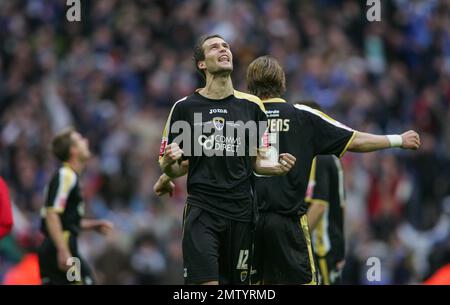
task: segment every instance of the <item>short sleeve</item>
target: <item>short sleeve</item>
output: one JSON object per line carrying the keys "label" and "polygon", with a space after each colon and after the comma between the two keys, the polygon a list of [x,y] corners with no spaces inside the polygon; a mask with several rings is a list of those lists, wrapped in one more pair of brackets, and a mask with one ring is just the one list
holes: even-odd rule
{"label": "short sleeve", "polygon": [[159,155],[160,159],[164,154],[164,152],[167,145],[170,144],[177,135],[177,134],[172,131],[172,127],[174,123],[180,120],[182,120],[182,113],[180,103],[188,98],[186,97],[182,99],[177,101],[172,107],[166,122],[162,135],[160,148]]}
{"label": "short sleeve", "polygon": [[257,107],[256,111],[256,115],[258,130],[258,147],[261,148],[267,148],[269,145],[268,136],[269,138],[268,130],[267,115],[266,115],[264,106],[262,103]]}
{"label": "short sleeve", "polygon": [[335,120],[322,112],[303,105],[294,105],[298,110],[303,111],[308,118],[312,126],[313,137],[312,140],[315,155],[320,155],[331,154],[335,155],[339,158],[343,156],[354,137],[356,133],[354,130]]}
{"label": "short sleeve", "polygon": [[47,209],[51,209],[59,213],[64,212],[67,202],[69,196],[77,181],[77,177],[74,171],[66,167],[61,167],[58,173],[50,183],[47,195],[47,199],[45,204]]}

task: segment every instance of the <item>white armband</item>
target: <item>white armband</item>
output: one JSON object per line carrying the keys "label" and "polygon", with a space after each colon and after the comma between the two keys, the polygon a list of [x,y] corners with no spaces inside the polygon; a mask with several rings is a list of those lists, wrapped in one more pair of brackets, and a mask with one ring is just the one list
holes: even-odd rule
{"label": "white armband", "polygon": [[387,137],[390,143],[390,147],[401,147],[403,143],[403,141],[401,135],[387,135]]}

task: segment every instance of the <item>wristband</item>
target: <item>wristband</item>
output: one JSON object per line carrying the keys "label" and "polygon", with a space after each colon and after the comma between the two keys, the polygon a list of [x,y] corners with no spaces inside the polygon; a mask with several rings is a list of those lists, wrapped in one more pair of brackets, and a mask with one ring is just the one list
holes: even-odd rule
{"label": "wristband", "polygon": [[387,135],[387,137],[390,143],[390,147],[401,147],[403,143],[403,141],[401,135]]}

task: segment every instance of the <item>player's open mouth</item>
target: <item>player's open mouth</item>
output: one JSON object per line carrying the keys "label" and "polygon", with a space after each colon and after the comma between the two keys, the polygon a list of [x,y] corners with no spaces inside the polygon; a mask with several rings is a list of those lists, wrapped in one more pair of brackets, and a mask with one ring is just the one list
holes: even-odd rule
{"label": "player's open mouth", "polygon": [[219,62],[224,62],[224,61],[226,62],[230,62],[230,60],[228,56],[229,55],[223,55],[219,57]]}

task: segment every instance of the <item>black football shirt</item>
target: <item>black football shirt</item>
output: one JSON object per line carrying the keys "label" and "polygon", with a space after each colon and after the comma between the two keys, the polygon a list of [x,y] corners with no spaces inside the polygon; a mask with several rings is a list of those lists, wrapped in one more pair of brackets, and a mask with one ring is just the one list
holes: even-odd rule
{"label": "black football shirt", "polygon": [[296,159],[295,165],[285,176],[275,177],[258,176],[256,180],[256,192],[259,212],[269,211],[285,215],[302,215],[306,213],[307,209],[305,198],[312,161],[316,155],[325,154],[333,154],[339,157],[343,155],[355,135],[355,131],[336,121],[322,112],[303,105],[293,105],[280,98],[275,98],[263,101],[266,111],[268,121],[269,141],[270,145],[276,147],[278,152],[292,154]]}
{"label": "black football shirt", "polygon": [[311,171],[309,185],[310,185],[306,200],[314,204],[321,204],[325,206],[324,214],[320,219],[313,233],[314,250],[319,257],[324,257],[329,254],[333,262],[337,262],[344,259],[345,253],[344,230],[344,225],[343,221],[344,217],[345,195],[343,167],[339,159],[331,155],[316,156]]}
{"label": "black football shirt", "polygon": [[255,96],[234,90],[233,94],[223,99],[215,100],[206,98],[197,92],[176,102],[172,108],[163,133],[160,151],[161,158],[167,145],[175,141],[184,152],[184,159],[189,160],[189,167],[187,179],[187,190],[188,194],[187,203],[231,219],[243,221],[251,221],[254,199],[254,181],[252,161],[256,154],[256,149],[262,145],[264,132],[267,127],[267,120],[262,102]]}
{"label": "black football shirt", "polygon": [[47,210],[52,210],[58,213],[62,226],[63,231],[67,231],[76,236],[80,230],[80,221],[84,214],[84,202],[81,193],[79,183],[79,177],[77,174],[68,164],[64,163],[53,176],[47,188],[46,195],[45,204],[41,211],[41,215],[42,219],[41,224],[41,231],[47,236],[49,235],[46,224],[45,218]]}

